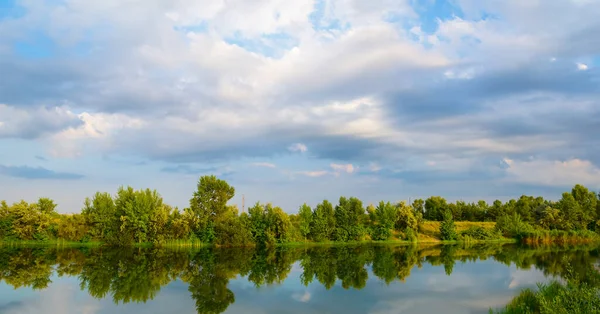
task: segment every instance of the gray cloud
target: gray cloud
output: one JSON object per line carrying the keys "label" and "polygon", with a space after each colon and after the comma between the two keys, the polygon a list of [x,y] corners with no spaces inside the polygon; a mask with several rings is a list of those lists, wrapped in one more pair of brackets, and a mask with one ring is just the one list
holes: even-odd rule
{"label": "gray cloud", "polygon": [[28,179],[36,179],[75,180],[84,178],[84,175],[74,173],[64,172],[58,172],[41,167],[17,166],[8,166],[0,165],[0,174],[13,177]]}
{"label": "gray cloud", "polygon": [[80,126],[84,123],[79,117],[62,107],[41,107],[24,109],[0,104],[0,138],[12,138],[33,139],[38,138],[46,134],[52,134],[70,128],[75,128]]}

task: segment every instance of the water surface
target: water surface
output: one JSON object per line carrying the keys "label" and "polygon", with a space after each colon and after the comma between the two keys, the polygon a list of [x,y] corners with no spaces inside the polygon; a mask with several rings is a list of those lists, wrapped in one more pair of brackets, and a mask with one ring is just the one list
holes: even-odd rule
{"label": "water surface", "polygon": [[592,268],[599,254],[595,247],[561,248],[526,248],[513,245],[479,245],[470,247],[454,246],[376,246],[258,249],[228,249],[206,248],[193,250],[173,249],[126,249],[90,248],[66,249],[44,248],[14,248],[0,247],[0,313],[14,314],[37,313],[75,313],[92,314],[117,313],[415,313],[487,313],[489,308],[501,307],[522,289],[565,274],[569,264],[576,273]]}

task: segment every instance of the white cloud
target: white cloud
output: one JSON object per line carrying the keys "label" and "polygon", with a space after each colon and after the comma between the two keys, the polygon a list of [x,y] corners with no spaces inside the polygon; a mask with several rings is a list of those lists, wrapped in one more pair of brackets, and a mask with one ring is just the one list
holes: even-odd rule
{"label": "white cloud", "polygon": [[573,159],[563,161],[539,160],[518,161],[505,158],[504,161],[508,166],[506,170],[509,175],[508,180],[516,182],[550,186],[571,186],[575,184],[581,184],[596,187],[600,187],[600,169],[587,160]]}
{"label": "white cloud", "polygon": [[276,165],[272,163],[264,162],[254,162],[256,163],[252,163],[252,166],[258,167],[275,168],[276,168]]}
{"label": "white cloud", "polygon": [[295,173],[299,173],[298,174],[310,177],[321,177],[326,175],[330,173],[327,171],[300,171]]}
{"label": "white cloud", "polygon": [[306,145],[301,143],[296,143],[289,146],[288,149],[289,150],[293,152],[299,152],[303,153],[307,151],[308,149]]}
{"label": "white cloud", "polygon": [[587,65],[583,63],[577,63],[576,66],[577,64],[577,69],[583,71],[588,70],[588,65]]}
{"label": "white cloud", "polygon": [[308,291],[303,292],[305,293],[294,293],[292,296],[296,301],[306,303],[310,301],[311,299],[311,293]]}
{"label": "white cloud", "polygon": [[351,164],[341,164],[331,163],[330,166],[335,172],[343,172],[351,174],[352,173],[356,170],[354,166]]}

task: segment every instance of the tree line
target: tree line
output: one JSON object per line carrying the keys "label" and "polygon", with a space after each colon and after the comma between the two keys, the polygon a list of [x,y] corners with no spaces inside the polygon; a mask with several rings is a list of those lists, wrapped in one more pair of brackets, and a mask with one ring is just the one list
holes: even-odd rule
{"label": "tree line", "polygon": [[[47,241],[100,242],[110,245],[130,245],[148,243],[159,245],[194,243],[224,246],[269,246],[294,242],[339,242],[401,240],[416,242],[425,221],[440,221],[440,240],[485,240],[503,238],[534,238],[544,234],[556,237],[574,233],[590,237],[600,230],[600,195],[578,184],[556,201],[526,195],[504,202],[497,200],[490,204],[484,201],[468,203],[463,201],[450,202],[439,196],[415,200],[410,204],[404,201],[395,203],[381,201],[376,205],[365,206],[357,197],[340,197],[336,205],[326,200],[313,207],[303,203],[295,214],[288,214],[280,207],[258,202],[241,214],[237,207],[227,203],[235,196],[235,189],[225,181],[214,176],[201,176],[187,208],[180,210],[164,203],[158,191],[147,189],[137,190],[131,187],[120,187],[115,195],[105,192],[99,192],[85,199],[81,212],[76,214],[58,214],[55,201],[42,197],[36,203],[19,202],[9,205],[3,200],[0,204],[0,239],[4,241]],[[496,228],[490,231],[476,226],[459,234],[455,229],[453,221],[496,222]]]}

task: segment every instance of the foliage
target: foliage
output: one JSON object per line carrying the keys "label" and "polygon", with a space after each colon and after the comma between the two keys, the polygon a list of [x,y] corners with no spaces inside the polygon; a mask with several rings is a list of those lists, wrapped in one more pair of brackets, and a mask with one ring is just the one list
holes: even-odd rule
{"label": "foliage", "polygon": [[364,233],[364,229],[361,223],[361,218],[365,215],[365,211],[361,201],[354,197],[349,198],[341,197],[339,200],[339,204],[336,206],[334,211],[336,232],[335,233],[335,240],[344,242],[361,240]]}
{"label": "foliage", "polygon": [[355,197],[340,197],[337,206],[325,200],[313,208],[304,203],[295,214],[290,215],[282,208],[269,204],[264,205],[259,203],[240,215],[236,206],[227,203],[234,197],[235,189],[225,181],[214,176],[201,176],[188,206],[182,210],[166,205],[156,190],[120,187],[115,194],[99,192],[85,199],[81,213],[59,214],[56,210],[57,204],[49,198],[41,198],[32,203],[21,201],[10,204],[0,200],[0,242],[28,241],[50,242],[60,240],[75,242],[101,242],[108,245],[172,245],[176,243],[199,245],[238,246],[270,246],[300,242],[349,242],[379,240],[437,241],[441,240],[480,241],[509,238],[532,244],[589,242],[600,239],[600,195],[581,185],[575,185],[570,192],[564,192],[558,202],[525,195],[504,202],[497,200],[490,204],[484,201],[470,202],[462,201],[450,202],[439,196],[414,200],[410,205],[403,201],[395,205],[382,201],[377,206],[369,205],[365,208],[361,200]]}
{"label": "foliage", "polygon": [[515,213],[509,216],[507,215],[503,215],[499,217],[496,223],[496,229],[504,236],[510,238],[515,238],[519,239],[523,237],[527,233],[532,231],[533,229],[530,225],[523,221],[518,213]]}
{"label": "foliage", "polygon": [[441,239],[443,240],[450,241],[457,240],[458,237],[452,216],[451,212],[448,209],[444,214],[444,220],[441,222],[440,227],[440,231]]}
{"label": "foliage", "polygon": [[[525,289],[516,297],[502,310],[496,313],[507,314],[517,313],[522,314],[577,314],[598,313],[600,310],[600,287],[585,281],[580,277],[573,273],[569,266],[565,275],[566,283],[562,283],[558,281],[554,280],[547,284],[539,283],[537,291]],[[597,271],[592,270],[590,275],[597,277],[598,275]]]}
{"label": "foliage", "polygon": [[492,230],[484,228],[480,226],[473,226],[468,229],[460,232],[460,237],[464,240],[468,239],[477,240],[490,240],[501,239],[502,235],[496,230]]}
{"label": "foliage", "polygon": [[375,222],[372,233],[372,238],[375,240],[386,240],[390,238],[392,234],[392,230],[397,219],[397,212],[395,207],[389,202],[385,203],[381,201],[375,210],[374,219],[375,217]]}
{"label": "foliage", "polygon": [[298,227],[301,235],[305,241],[306,241],[311,231],[311,225],[313,220],[313,216],[312,209],[305,202],[299,209],[298,215],[299,221],[299,227]]}

